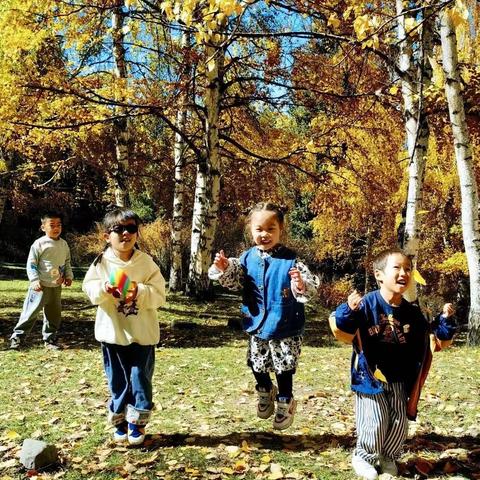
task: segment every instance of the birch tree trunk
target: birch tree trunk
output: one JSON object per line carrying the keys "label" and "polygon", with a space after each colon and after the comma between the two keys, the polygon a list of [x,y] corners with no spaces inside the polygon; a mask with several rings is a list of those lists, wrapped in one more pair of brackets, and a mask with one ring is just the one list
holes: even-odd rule
{"label": "birch tree trunk", "polygon": [[[185,214],[184,195],[185,191],[184,176],[184,171],[185,161],[184,157],[185,149],[185,143],[182,135],[176,132],[174,147],[174,190],[172,224],[171,239],[172,244],[171,263],[169,282],[169,290],[173,292],[182,290],[182,259],[183,241],[182,234],[185,221]],[[185,85],[185,89],[181,94],[179,101],[179,109],[177,113],[176,126],[179,131],[186,131],[188,91]],[[182,34],[181,45],[182,50],[188,49],[190,45],[190,33],[186,31]],[[185,61],[185,66],[182,75],[185,80],[189,77],[191,68],[188,61]]]}
{"label": "birch tree trunk", "polygon": [[224,51],[222,47],[210,44],[206,48],[207,59],[206,64],[207,79],[208,83],[204,100],[206,114],[204,136],[204,155],[198,160],[191,235],[191,253],[187,289],[187,293],[202,298],[207,294],[209,285],[207,273],[211,260],[211,255],[217,224],[219,195],[220,191],[220,165],[218,124],[220,112],[220,104],[222,92],[222,82],[224,63]]}
{"label": "birch tree trunk", "polygon": [[[423,183],[429,134],[428,122],[425,113],[420,89],[424,76],[424,68],[428,62],[424,62],[425,54],[431,45],[431,30],[427,22],[424,23],[422,55],[417,69],[414,64],[412,48],[412,39],[407,36],[405,29],[405,20],[403,0],[396,0],[396,4],[398,20],[398,33],[400,53],[399,58],[399,68],[403,74],[401,81],[401,85],[404,108],[407,150],[409,158],[409,173],[408,190],[406,203],[405,228],[401,246],[412,259],[412,267],[416,267],[420,238],[420,225],[418,213],[421,207],[423,196]],[[413,278],[404,297],[409,301],[415,301],[417,297],[417,288],[416,283]],[[431,72],[425,78],[431,78]]]}
{"label": "birch tree trunk", "polygon": [[445,9],[440,12],[440,30],[443,66],[445,77],[445,89],[453,135],[455,154],[460,185],[461,201],[461,213],[463,238],[470,279],[470,304],[468,334],[468,344],[473,345],[480,345],[480,240],[477,184],[473,166],[471,144],[465,114],[459,72],[456,35],[449,9]]}
{"label": "birch tree trunk", "polygon": [[[128,122],[126,116],[126,109],[123,107],[115,107],[115,113],[118,118],[114,121],[114,135],[116,162],[115,169],[113,174],[115,202],[117,206],[125,207],[130,204],[128,193],[128,184],[127,180],[129,165],[128,159],[129,147]],[[119,81],[120,89],[126,86],[127,78],[127,73],[126,54],[124,44],[124,0],[118,0],[112,14],[112,27],[113,55],[115,64],[114,71],[114,75]],[[116,97],[117,101],[123,102],[124,98],[123,94],[117,92]]]}

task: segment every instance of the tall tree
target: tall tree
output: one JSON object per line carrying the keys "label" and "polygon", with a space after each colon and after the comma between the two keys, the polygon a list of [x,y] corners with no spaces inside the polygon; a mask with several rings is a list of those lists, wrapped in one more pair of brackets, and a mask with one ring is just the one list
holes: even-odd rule
{"label": "tall tree", "polygon": [[[204,99],[205,105],[204,132],[204,143],[201,156],[197,160],[197,171],[192,221],[191,240],[191,254],[188,281],[188,291],[201,296],[207,291],[209,282],[207,273],[211,260],[212,247],[217,225],[218,218],[220,186],[220,174],[221,168],[220,161],[219,136],[220,104],[222,95],[224,91],[223,86],[225,47],[223,35],[216,33],[220,38],[216,42],[212,37],[206,45],[205,52],[206,79],[207,83]],[[220,22],[220,27],[224,26],[224,22]]]}
{"label": "tall tree", "polygon": [[182,32],[180,45],[183,59],[180,85],[181,92],[179,98],[179,103],[176,121],[177,132],[175,133],[174,152],[173,158],[174,162],[174,190],[171,234],[172,250],[169,283],[169,287],[170,291],[180,291],[183,287],[183,272],[182,268],[183,246],[183,233],[185,226],[186,213],[185,196],[185,183],[184,172],[185,166],[187,145],[181,132],[186,132],[189,96],[189,83],[191,72],[191,62],[190,58],[191,52],[191,32],[186,29]]}
{"label": "tall tree", "polygon": [[125,25],[124,0],[116,0],[112,10],[112,18],[111,22],[113,55],[114,61],[114,77],[116,81],[115,96],[120,106],[115,106],[114,136],[116,163],[113,176],[114,183],[115,201],[116,205],[124,207],[130,205],[129,192],[127,180],[129,172],[129,139],[128,116],[125,106],[124,90],[126,86],[128,75],[126,56],[124,31]]}
{"label": "tall tree", "polygon": [[[413,55],[413,35],[408,35],[406,31],[406,16],[410,20],[409,25],[415,25],[414,15],[410,13],[412,9],[417,13],[416,4],[409,3],[406,13],[404,0],[396,0],[398,24],[399,54],[399,69],[401,73],[401,82],[408,157],[408,187],[406,203],[405,222],[402,245],[407,254],[411,256],[414,269],[416,267],[420,238],[420,217],[418,213],[421,208],[423,195],[423,182],[429,135],[429,128],[425,111],[424,89],[428,84],[431,74],[428,57],[432,55],[431,26],[431,21],[424,16],[420,37],[417,41],[421,47],[416,61]],[[407,300],[412,301],[417,300],[416,281],[413,279],[408,290],[404,295]]]}
{"label": "tall tree", "polygon": [[461,213],[463,238],[467,259],[470,281],[470,302],[468,340],[471,345],[480,345],[480,233],[478,203],[478,191],[473,163],[470,137],[466,120],[459,68],[455,27],[452,18],[452,11],[449,7],[440,11],[440,31],[443,67],[445,78],[445,90],[453,136],[455,154],[461,194]]}

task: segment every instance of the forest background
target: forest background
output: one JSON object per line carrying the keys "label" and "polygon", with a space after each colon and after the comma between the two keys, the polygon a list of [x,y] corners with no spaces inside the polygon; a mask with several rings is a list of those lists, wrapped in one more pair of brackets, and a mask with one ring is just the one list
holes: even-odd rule
{"label": "forest background", "polygon": [[2,261],[24,262],[29,245],[38,234],[40,212],[55,208],[65,213],[65,237],[70,241],[75,265],[87,265],[103,247],[96,225],[110,204],[130,205],[143,217],[142,245],[160,265],[171,289],[206,299],[211,291],[206,272],[214,251],[220,247],[233,257],[245,247],[243,214],[254,202],[269,199],[288,207],[288,241],[321,277],[320,301],[329,308],[341,302],[353,287],[365,291],[374,286],[369,272],[372,256],[384,247],[399,244],[408,250],[426,282],[418,291],[436,304],[447,300],[457,304],[460,322],[468,324],[470,344],[480,343],[480,245],[477,184],[480,173],[474,155],[479,143],[480,45],[478,34],[480,7],[476,1],[411,2],[393,1],[225,0],[1,0],[0,9],[0,254]]}

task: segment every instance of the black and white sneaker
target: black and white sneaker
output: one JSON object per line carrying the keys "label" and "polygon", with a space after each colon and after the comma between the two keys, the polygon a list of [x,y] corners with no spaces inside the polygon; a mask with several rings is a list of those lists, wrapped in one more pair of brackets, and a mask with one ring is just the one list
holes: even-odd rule
{"label": "black and white sneaker", "polygon": [[276,386],[272,385],[270,390],[268,392],[265,388],[257,387],[258,400],[257,407],[257,416],[262,419],[266,419],[270,417],[273,413],[275,409],[275,401],[278,391]]}
{"label": "black and white sneaker", "polygon": [[297,403],[293,397],[289,399],[280,397],[277,402],[277,407],[275,417],[273,421],[273,428],[280,430],[287,429],[293,423],[294,417],[296,411]]}

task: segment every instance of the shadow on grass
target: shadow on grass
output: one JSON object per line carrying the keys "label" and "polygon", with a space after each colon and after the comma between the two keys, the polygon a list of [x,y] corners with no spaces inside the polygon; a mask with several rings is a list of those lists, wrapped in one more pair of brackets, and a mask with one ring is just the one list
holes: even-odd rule
{"label": "shadow on grass", "polygon": [[[399,465],[399,470],[403,477],[407,478],[432,477],[441,474],[455,474],[464,476],[465,478],[474,479],[480,478],[480,437],[468,435],[464,436],[456,436],[442,435],[434,433],[429,433],[415,436],[407,441],[405,450],[418,455]],[[442,453],[442,458],[438,459],[432,459],[430,454],[427,459],[421,452],[433,452]]]}
{"label": "shadow on grass", "polygon": [[[158,434],[148,435],[142,449],[149,451],[172,447],[185,447],[189,446],[215,448],[221,445],[231,445],[240,446],[244,442],[257,449],[298,452],[309,451],[313,453],[318,453],[331,449],[340,448],[351,451],[355,445],[355,438],[351,435],[336,435],[332,434],[312,435],[291,435],[272,432],[234,432],[224,435],[174,434]],[[479,472],[480,450],[480,438],[471,436],[458,437],[431,433],[417,436],[407,441],[405,451],[419,455],[399,463],[399,473],[406,478],[423,478],[454,473],[470,479],[476,479]],[[452,453],[437,460],[429,460],[426,464],[422,452],[448,452],[447,448],[452,449]],[[464,455],[454,451],[453,449],[463,449]]]}
{"label": "shadow on grass", "polygon": [[[58,342],[67,349],[89,349],[98,348],[99,344],[94,337],[94,325],[93,321],[78,320],[65,314],[58,336]],[[41,333],[42,325],[42,316],[40,314],[32,330],[23,341],[21,346],[21,350],[28,350],[36,348],[43,347],[43,342]],[[3,350],[9,349],[9,339],[18,320],[18,316],[13,314],[2,316],[0,323],[0,339],[3,339]]]}
{"label": "shadow on grass", "polygon": [[[13,279],[22,280],[27,280],[26,270],[25,263],[18,263],[0,262],[0,280],[9,280]],[[76,267],[72,267],[73,273],[76,279],[82,279],[85,275],[88,268],[86,267]]]}
{"label": "shadow on grass", "polygon": [[315,451],[320,451],[331,448],[343,447],[348,449],[353,448],[355,442],[353,436],[349,435],[336,435],[332,434],[316,435],[293,435],[265,432],[234,432],[223,435],[175,434],[159,434],[147,435],[143,448],[147,450],[155,450],[161,448],[168,447],[189,446],[215,448],[221,445],[234,445],[239,446],[245,441],[249,446],[253,446],[257,449],[275,450],[302,451],[310,450]]}
{"label": "shadow on grass", "polygon": [[[160,327],[160,338],[159,347],[172,348],[218,348],[226,346],[236,346],[240,343],[246,345],[248,336],[241,328],[241,321],[238,316],[220,315],[212,312],[214,316],[208,313],[200,313],[191,321],[177,321],[167,322],[169,309],[162,309]],[[96,308],[76,299],[68,299],[68,305],[63,312],[63,321],[58,336],[59,343],[70,349],[78,348],[85,349],[98,348],[98,343],[94,338],[94,323]],[[310,320],[307,324],[304,339],[304,346],[316,347],[333,346],[335,342],[326,322]],[[9,338],[18,319],[18,315],[14,313],[3,314],[0,323],[0,336],[3,340],[4,349],[9,347]],[[35,348],[42,344],[41,329],[43,316],[39,314],[32,331],[26,338],[23,349]],[[183,314],[184,310],[179,310]]]}

